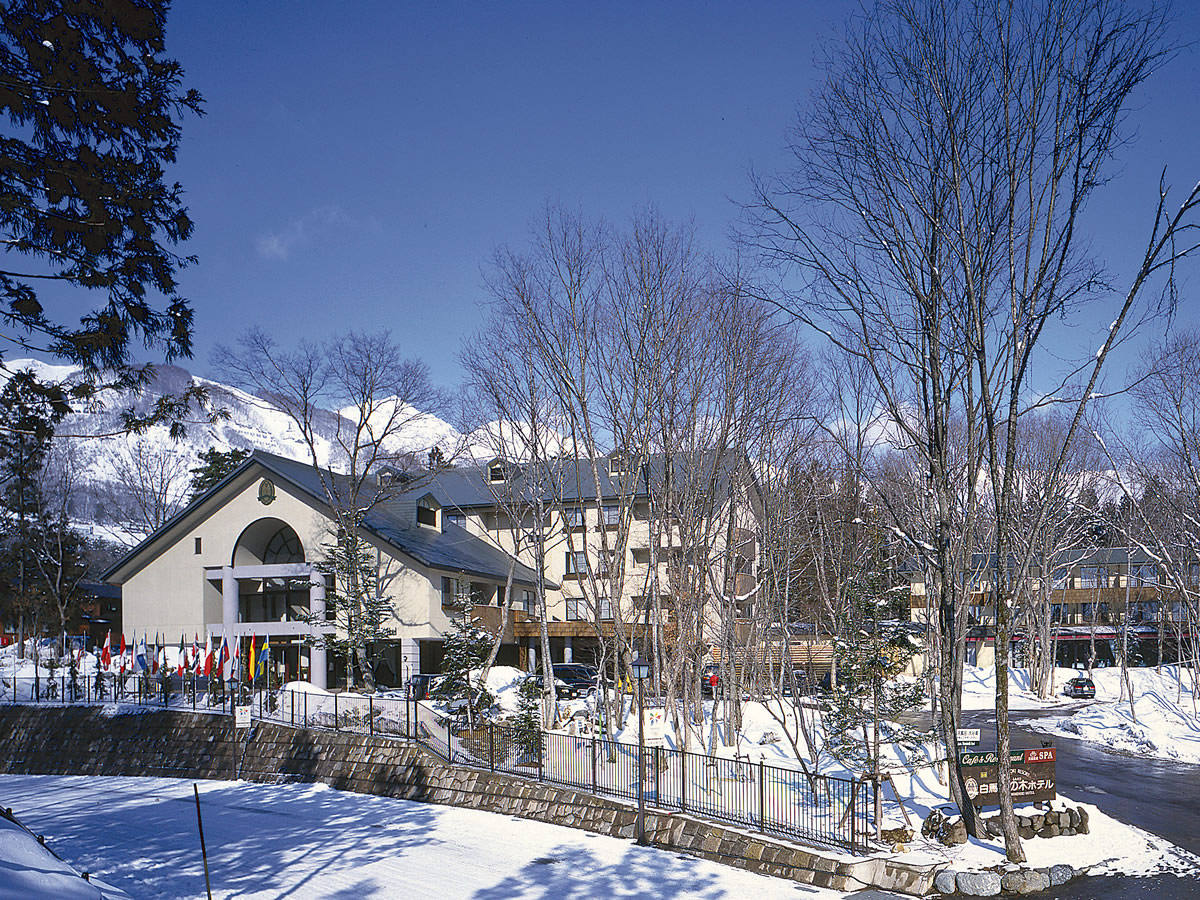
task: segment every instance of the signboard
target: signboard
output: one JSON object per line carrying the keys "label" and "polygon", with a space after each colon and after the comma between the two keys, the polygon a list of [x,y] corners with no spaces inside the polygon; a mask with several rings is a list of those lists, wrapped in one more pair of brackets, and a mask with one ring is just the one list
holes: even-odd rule
{"label": "signboard", "polygon": [[645,710],[643,720],[645,745],[649,747],[664,746],[665,742],[665,714],[663,709],[651,709]]}
{"label": "signboard", "polygon": [[980,740],[980,729],[960,728],[956,730],[956,738],[959,743],[977,744]]}
{"label": "signboard", "polygon": [[249,728],[251,725],[251,715],[252,705],[237,705],[235,708],[235,728]]}
{"label": "signboard", "polygon": [[[1012,798],[1014,805],[1056,799],[1055,765],[1056,750],[1051,748],[1011,750],[1009,756],[1012,773]],[[976,807],[999,806],[998,773],[999,756],[996,751],[960,751],[959,757],[968,796]]]}

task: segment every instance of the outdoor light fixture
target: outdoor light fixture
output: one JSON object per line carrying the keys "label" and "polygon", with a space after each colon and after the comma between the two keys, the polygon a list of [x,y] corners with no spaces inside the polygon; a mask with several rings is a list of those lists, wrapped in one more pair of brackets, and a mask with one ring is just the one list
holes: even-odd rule
{"label": "outdoor light fixture", "polygon": [[637,683],[638,737],[637,768],[637,793],[638,805],[636,827],[636,844],[646,845],[644,821],[644,780],[645,776],[644,759],[644,729],[643,684],[650,674],[650,664],[638,652],[631,664],[632,674]]}
{"label": "outdoor light fixture", "polygon": [[639,653],[631,663],[633,677],[639,681],[643,681],[649,677],[650,669],[650,664]]}

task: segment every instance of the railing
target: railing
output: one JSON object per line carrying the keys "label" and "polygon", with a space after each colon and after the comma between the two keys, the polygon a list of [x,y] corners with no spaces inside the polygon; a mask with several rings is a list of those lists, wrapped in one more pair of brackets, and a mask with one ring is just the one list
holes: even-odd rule
{"label": "railing", "polygon": [[[129,673],[76,674],[73,678],[67,669],[52,675],[17,675],[0,672],[0,703],[63,705],[85,705],[120,703],[232,713],[238,689],[237,683],[199,677],[183,679],[174,675],[166,677],[155,675],[146,678],[139,674]],[[240,692],[249,697],[249,688]]]}
{"label": "railing", "polygon": [[[461,719],[439,715],[426,704],[409,699],[341,694],[326,695],[284,691],[274,712],[258,707],[259,717],[300,727],[324,727],[370,734],[391,734],[415,739],[447,761],[634,801],[639,796],[638,745],[589,736],[529,731],[493,723],[478,723],[472,728]],[[658,747],[643,748],[640,788],[649,805],[752,828],[771,835],[857,851],[865,848],[867,825],[867,790],[860,781],[806,773],[800,769]]]}
{"label": "railing", "polygon": [[252,707],[252,717],[298,728],[319,728],[413,739],[447,761],[633,801],[640,790],[647,804],[751,828],[775,836],[856,851],[866,848],[868,794],[861,781],[804,773],[799,769],[659,747],[644,747],[639,773],[637,745],[588,736],[527,730],[491,723],[466,724],[461,717],[441,716],[428,705],[409,698],[341,693],[250,690],[249,686],[192,678],[183,683],[177,678],[102,675],[72,680],[69,675],[13,678],[0,673],[0,702],[67,704],[125,703],[232,714],[236,697]]}

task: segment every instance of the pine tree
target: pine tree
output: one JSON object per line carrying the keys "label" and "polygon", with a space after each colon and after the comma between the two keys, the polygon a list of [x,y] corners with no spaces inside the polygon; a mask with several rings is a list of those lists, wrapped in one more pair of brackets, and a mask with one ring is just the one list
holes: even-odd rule
{"label": "pine tree", "polygon": [[473,607],[468,602],[461,618],[452,619],[450,631],[444,636],[442,671],[444,676],[435,693],[438,698],[449,701],[460,701],[459,710],[469,729],[474,729],[480,714],[496,703],[482,678],[483,667],[490,655],[493,636],[483,628],[472,614]]}
{"label": "pine tree", "polygon": [[[375,658],[371,649],[374,645],[393,636],[396,630],[384,624],[394,616],[391,600],[380,592],[374,549],[355,528],[339,529],[335,540],[322,545],[323,559],[316,567],[326,578],[326,608],[336,624],[336,630],[306,638],[309,642],[345,659],[349,687],[353,687],[357,678],[369,692],[375,689],[373,666]],[[327,619],[318,619],[311,614],[301,617],[307,624],[321,626],[329,625]]]}
{"label": "pine tree", "polygon": [[[139,374],[129,364],[130,347],[137,341],[162,348],[168,358],[191,353],[192,309],[176,292],[175,270],[191,262],[168,248],[190,237],[193,225],[182,202],[182,187],[164,181],[164,166],[174,162],[180,138],[179,117],[186,111],[201,113],[202,99],[196,91],[181,89],[182,67],[164,55],[166,0],[12,0],[0,8],[0,113],[9,123],[0,153],[0,226],[8,254],[0,278],[0,317],[19,344],[63,357],[82,367],[90,378],[84,390],[97,387],[104,369],[129,385]],[[100,294],[97,306],[61,323],[49,317],[37,293],[48,282]]]}
{"label": "pine tree", "polygon": [[880,747],[894,743],[913,751],[921,743],[916,729],[898,722],[900,714],[921,706],[923,693],[919,683],[897,683],[894,679],[919,649],[901,623],[882,620],[879,614],[887,612],[890,600],[877,574],[854,575],[847,592],[845,636],[835,643],[837,681],[832,693],[822,702],[829,750],[840,760],[858,771],[878,773]]}
{"label": "pine tree", "polygon": [[23,653],[26,616],[36,622],[41,611],[40,592],[31,588],[35,577],[30,530],[41,509],[38,476],[44,464],[56,426],[68,410],[63,393],[53,386],[42,383],[30,369],[13,373],[0,393],[0,504],[17,525],[12,553],[12,578],[4,597],[10,618],[14,610],[19,621],[19,652]]}
{"label": "pine tree", "polygon": [[518,708],[513,720],[517,747],[522,760],[540,755],[542,746],[541,711],[544,692],[534,677],[527,677],[518,688]]}
{"label": "pine tree", "polygon": [[220,451],[214,447],[199,453],[200,466],[190,469],[191,478],[187,503],[191,503],[230,474],[250,456],[250,451],[243,449],[232,449],[228,451]]}

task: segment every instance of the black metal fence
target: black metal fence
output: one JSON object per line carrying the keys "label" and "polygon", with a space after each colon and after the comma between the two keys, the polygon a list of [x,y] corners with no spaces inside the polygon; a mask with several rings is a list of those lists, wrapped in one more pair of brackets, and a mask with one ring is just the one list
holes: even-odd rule
{"label": "black metal fence", "polygon": [[424,703],[402,698],[283,691],[274,712],[259,704],[256,716],[299,727],[324,727],[370,734],[391,734],[417,740],[447,761],[635,801],[640,787],[645,803],[660,809],[675,810],[759,830],[766,834],[855,851],[865,849],[868,820],[867,785],[857,780],[806,773],[801,769],[739,759],[728,759],[663,747],[644,747],[639,771],[637,746],[592,735],[534,732],[492,723],[467,724],[461,717],[441,716]]}
{"label": "black metal fence", "polygon": [[633,801],[641,794],[648,805],[752,828],[770,835],[856,851],[866,849],[868,789],[862,781],[806,773],[800,769],[652,746],[640,748],[598,736],[532,731],[491,723],[468,724],[460,717],[441,716],[428,705],[412,698],[289,690],[253,692],[249,685],[198,678],[119,676],[12,678],[3,675],[2,702],[62,704],[131,703],[232,714],[235,704],[251,705],[252,717],[291,726],[414,739],[447,761]]}
{"label": "black metal fence", "polygon": [[241,694],[249,703],[250,687],[240,688],[237,682],[200,677],[155,674],[148,677],[131,673],[71,674],[65,668],[53,675],[21,676],[0,672],[0,703],[10,703],[59,705],[120,703],[232,713],[236,698]]}

